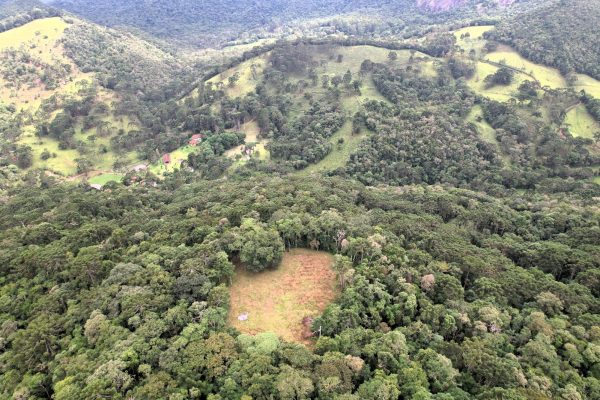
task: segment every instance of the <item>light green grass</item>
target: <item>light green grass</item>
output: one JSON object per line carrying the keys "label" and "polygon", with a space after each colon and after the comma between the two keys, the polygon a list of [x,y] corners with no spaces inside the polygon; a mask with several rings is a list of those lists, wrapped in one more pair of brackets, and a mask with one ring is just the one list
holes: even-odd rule
{"label": "light green grass", "polygon": [[600,99],[600,81],[597,80],[587,75],[577,74],[577,80],[573,88],[578,91],[585,90],[587,94],[588,94],[596,98]]}
{"label": "light green grass", "polygon": [[[330,140],[333,146],[332,150],[324,159],[317,163],[309,166],[300,172],[302,174],[308,174],[318,172],[332,171],[338,168],[344,167],[349,159],[351,154],[357,150],[361,142],[368,136],[365,132],[358,135],[352,135],[352,125],[351,121],[347,121],[342,127]],[[344,138],[344,143],[340,145],[337,140],[341,138]]]}
{"label": "light green grass", "polygon": [[[246,144],[255,143],[254,154],[253,152],[252,157],[256,157],[261,160],[268,160],[270,157],[270,153],[265,147],[268,142],[267,140],[258,138],[259,132],[259,127],[256,121],[252,120],[245,123],[241,126],[240,131],[246,133],[245,142]],[[225,156],[235,159],[239,155],[241,155],[231,166],[229,170],[233,170],[242,165],[248,161],[248,156],[241,154],[246,145],[239,145],[225,152]]]}
{"label": "light green grass", "polygon": [[588,112],[583,104],[580,104],[569,111],[566,116],[564,123],[564,125],[574,137],[593,138],[594,133],[600,131],[600,126]]}
{"label": "light green grass", "polygon": [[[495,27],[491,25],[484,26],[476,26],[466,27],[458,30],[454,32],[457,42],[456,41],[457,46],[463,50],[465,55],[468,55],[471,50],[475,50],[476,57],[479,57],[482,53],[483,48],[486,42],[483,38],[483,34],[491,30],[495,29]],[[467,34],[465,33],[469,33],[471,37],[461,38],[461,35]]]}
{"label": "light green grass", "polygon": [[196,152],[198,148],[194,146],[186,145],[174,150],[170,154],[171,158],[171,162],[166,165],[162,162],[162,154],[160,160],[150,165],[149,170],[153,173],[157,175],[162,175],[167,172],[173,172],[178,169],[179,169],[183,161],[187,161],[188,155]]}
{"label": "light green grass", "polygon": [[501,159],[506,163],[510,163],[509,157],[502,152],[497,139],[495,130],[483,118],[483,111],[480,105],[475,105],[467,117],[466,121],[474,124],[478,132],[483,140],[493,145],[497,150],[497,152]]}
{"label": "light green grass", "polygon": [[487,89],[484,80],[487,76],[495,73],[499,68],[495,66],[479,61],[476,65],[475,73],[473,77],[467,81],[468,86],[475,92],[490,99],[504,102],[509,100],[513,97],[519,86],[527,77],[522,74],[515,74],[513,81],[509,86],[497,85]]}
{"label": "light green grass", "polygon": [[99,175],[93,177],[88,180],[90,184],[95,184],[104,185],[110,182],[121,182],[124,176],[123,174],[111,173],[108,173]]}
{"label": "light green grass", "polygon": [[498,63],[502,63],[530,74],[534,76],[539,81],[542,86],[547,86],[551,88],[562,88],[567,86],[566,80],[557,69],[556,69],[531,62],[523,57],[514,50],[508,46],[500,45],[497,50],[486,55],[485,59]]}
{"label": "light green grass", "polygon": [[[40,138],[35,135],[32,127],[28,127],[20,137],[19,144],[32,147],[33,159],[32,168],[41,168],[49,170],[60,175],[67,176],[75,174],[77,171],[75,159],[80,156],[77,150],[67,149],[69,150],[60,150],[58,141],[51,138]],[[46,160],[41,160],[41,154],[46,150],[51,153],[56,154],[56,157],[52,157]]]}
{"label": "light green grass", "polygon": [[62,36],[68,25],[62,18],[58,17],[48,18],[35,20],[19,27],[0,33],[0,52],[9,48],[18,48],[21,46],[31,49],[33,54],[46,62],[51,62],[58,50],[55,47],[57,42]]}
{"label": "light green grass", "polygon": [[600,176],[596,177],[594,177],[592,181],[596,184],[600,185]]}
{"label": "light green grass", "polygon": [[[261,75],[267,63],[269,53],[267,53],[243,62],[236,66],[208,80],[209,83],[217,84],[219,82],[223,84],[225,88],[225,92],[228,96],[233,98],[242,96],[255,91],[256,87],[260,80]],[[229,86],[228,78],[238,73],[239,79],[234,86]],[[252,71],[253,65],[255,69],[257,78],[258,79],[254,79]]]}
{"label": "light green grass", "polygon": [[467,117],[467,122],[473,123],[476,127],[478,132],[484,140],[488,142],[488,143],[497,144],[496,134],[494,129],[483,118],[483,111],[480,105],[475,105]]}

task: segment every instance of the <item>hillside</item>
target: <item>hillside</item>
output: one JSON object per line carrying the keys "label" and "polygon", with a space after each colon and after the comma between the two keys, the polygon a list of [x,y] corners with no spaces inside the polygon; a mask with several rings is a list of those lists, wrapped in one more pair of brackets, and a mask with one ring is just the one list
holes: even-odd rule
{"label": "hillside", "polygon": [[587,74],[600,80],[600,67],[598,63],[600,56],[600,34],[597,28],[600,21],[600,1],[596,0],[553,0],[539,3],[539,7],[506,20],[502,22],[494,35],[495,39],[512,45],[527,58],[533,61],[558,68],[564,74],[575,72]]}
{"label": "hillside", "polygon": [[[128,133],[150,131],[148,127],[151,121],[140,122],[142,100],[165,96],[170,81],[168,73],[177,74],[183,79],[183,66],[170,55],[130,35],[120,34],[69,18],[54,17],[38,19],[0,33],[0,105],[5,111],[2,127],[0,160],[4,168],[14,163],[23,170],[45,170],[58,176],[67,177],[76,175],[91,176],[104,172],[121,171],[139,162],[141,156],[131,147],[127,148],[122,139]],[[135,64],[141,68],[132,70],[129,66]]]}
{"label": "hillside", "polygon": [[[223,160],[222,168],[230,173],[243,165],[252,169],[281,171],[304,174],[319,172],[355,177],[367,184],[448,183],[488,189],[496,185],[515,188],[527,188],[561,176],[569,176],[585,184],[593,177],[600,162],[600,151],[595,134],[600,128],[600,124],[592,117],[590,103],[579,92],[598,93],[600,82],[580,74],[581,81],[569,82],[558,70],[530,62],[509,47],[496,45],[483,38],[494,26],[475,26],[454,31],[451,35],[430,36],[418,44],[420,50],[393,50],[371,45],[281,45],[268,52],[248,60],[212,78],[185,100],[181,112],[173,123],[194,133],[228,131],[246,133],[246,144],[224,153],[230,160]],[[197,166],[208,160],[204,157],[189,156],[188,161]],[[508,82],[493,82],[502,73],[507,73]]]}
{"label": "hillside", "polygon": [[485,7],[476,7],[477,1],[455,2],[430,2],[426,5],[416,0],[358,0],[354,1],[334,0],[289,1],[285,0],[263,1],[250,0],[202,1],[181,0],[170,2],[155,0],[151,1],[119,0],[56,0],[52,4],[103,25],[133,29],[186,46],[192,45],[197,47],[218,46],[237,41],[247,42],[263,38],[314,34],[321,37],[335,33],[361,37],[377,35],[400,38],[421,33],[432,25],[443,24],[451,20],[459,21],[497,12],[497,3],[491,2]]}

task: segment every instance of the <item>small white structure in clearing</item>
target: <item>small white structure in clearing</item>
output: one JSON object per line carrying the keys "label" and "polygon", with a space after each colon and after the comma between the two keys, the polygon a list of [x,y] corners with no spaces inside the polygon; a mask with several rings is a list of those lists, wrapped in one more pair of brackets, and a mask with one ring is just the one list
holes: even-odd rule
{"label": "small white structure in clearing", "polygon": [[240,321],[244,321],[248,320],[249,314],[250,313],[246,312],[244,313],[243,313],[238,316],[238,320]]}

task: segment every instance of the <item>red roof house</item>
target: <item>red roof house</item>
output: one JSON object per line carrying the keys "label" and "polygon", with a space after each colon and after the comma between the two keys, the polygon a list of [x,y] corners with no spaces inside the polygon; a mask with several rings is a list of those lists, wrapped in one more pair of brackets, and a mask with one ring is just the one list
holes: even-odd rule
{"label": "red roof house", "polygon": [[171,162],[171,158],[169,153],[165,153],[162,158],[163,163],[165,164],[169,164]]}
{"label": "red roof house", "polygon": [[200,143],[205,136],[206,135],[200,134],[194,134],[189,141],[189,145],[194,146],[195,146]]}

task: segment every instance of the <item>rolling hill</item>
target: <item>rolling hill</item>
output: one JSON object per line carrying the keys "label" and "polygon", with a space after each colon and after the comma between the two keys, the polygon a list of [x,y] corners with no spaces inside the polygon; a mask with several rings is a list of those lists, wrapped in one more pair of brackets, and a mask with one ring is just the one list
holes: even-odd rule
{"label": "rolling hill", "polygon": [[[487,2],[487,7],[477,7],[478,1],[435,1],[425,2],[413,0],[359,0],[350,2],[342,0],[327,1],[323,0],[299,1],[276,0],[272,1],[252,0],[201,1],[179,0],[168,3],[158,0],[140,2],[135,0],[101,0],[97,1],[81,0],[56,0],[51,4],[100,24],[131,29],[183,45],[199,47],[221,46],[229,42],[255,40],[259,38],[274,37],[312,33],[322,37],[335,31],[353,36],[376,35],[402,37],[421,33],[432,25],[443,24],[451,20],[461,20],[480,17],[489,13],[494,14],[498,7],[496,2]],[[500,2],[505,5],[512,2]]]}
{"label": "rolling hill", "polygon": [[[120,171],[139,162],[138,146],[124,146],[122,138],[132,132],[139,136],[148,131],[149,119],[142,123],[140,117],[144,111],[143,102],[158,97],[163,100],[174,73],[183,80],[186,73],[184,64],[160,49],[129,34],[115,32],[69,17],[39,18],[0,33],[0,106],[3,110],[0,161],[4,167],[14,164],[25,170],[45,170],[57,176],[66,177],[77,175],[92,176],[103,172]],[[139,66],[132,70],[131,65]]]}

